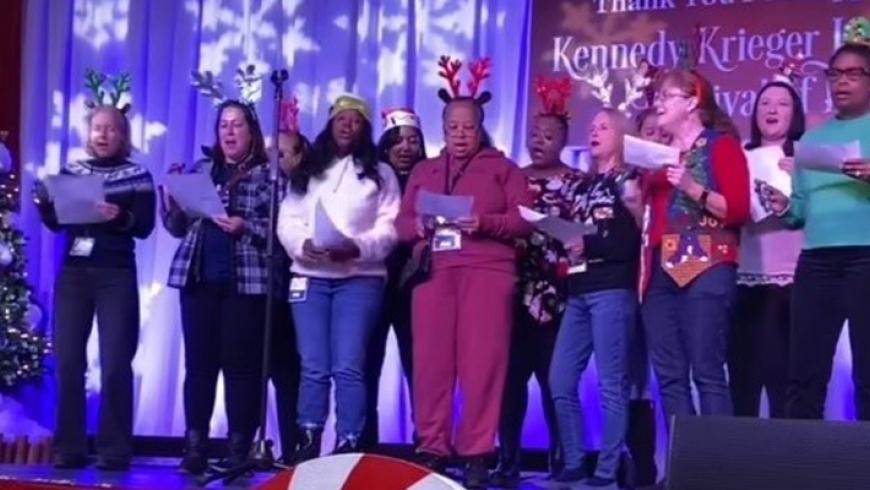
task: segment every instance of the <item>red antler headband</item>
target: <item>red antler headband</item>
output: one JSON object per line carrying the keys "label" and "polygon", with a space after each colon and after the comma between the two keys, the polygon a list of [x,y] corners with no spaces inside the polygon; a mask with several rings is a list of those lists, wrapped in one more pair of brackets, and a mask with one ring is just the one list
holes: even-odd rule
{"label": "red antler headband", "polygon": [[553,115],[567,118],[571,118],[567,107],[572,91],[572,86],[571,79],[567,77],[555,79],[550,79],[542,77],[535,77],[535,90],[541,102],[541,110],[537,113],[540,115]]}
{"label": "red antler headband", "polygon": [[469,66],[469,71],[471,78],[467,83],[469,94],[464,96],[461,93],[461,82],[459,78],[459,73],[463,63],[459,59],[453,60],[448,56],[444,55],[439,58],[438,65],[440,69],[438,75],[447,81],[450,92],[443,88],[438,91],[439,97],[446,103],[452,100],[462,98],[473,99],[478,105],[482,105],[491,100],[491,93],[488,91],[483,91],[478,95],[482,82],[490,77],[492,64],[490,59],[485,57],[472,61]]}

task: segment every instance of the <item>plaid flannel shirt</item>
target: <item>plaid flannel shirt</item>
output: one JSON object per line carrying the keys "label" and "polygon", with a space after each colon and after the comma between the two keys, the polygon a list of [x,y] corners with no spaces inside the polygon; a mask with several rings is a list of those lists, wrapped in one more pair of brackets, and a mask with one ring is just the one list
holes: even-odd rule
{"label": "plaid flannel shirt", "polygon": [[[236,184],[230,193],[220,192],[221,197],[231,214],[243,218],[246,224],[243,233],[233,238],[233,267],[236,290],[239,294],[254,295],[267,294],[267,263],[266,252],[269,214],[269,165],[258,165]],[[171,264],[168,281],[170,287],[181,288],[194,283],[200,267],[198,256],[201,252],[202,234],[202,218],[190,218],[178,208],[171,210],[161,209],[161,215],[164,226],[171,235],[182,239]],[[192,171],[211,174],[214,164],[209,158],[197,161]],[[278,287],[274,292],[277,296],[284,293],[280,288],[283,283],[281,276],[286,275],[286,266],[276,268],[275,280]],[[279,171],[278,202],[282,199],[287,187],[287,181]],[[280,246],[275,246],[276,255],[280,255]],[[282,262],[281,257],[276,257],[275,263]]]}

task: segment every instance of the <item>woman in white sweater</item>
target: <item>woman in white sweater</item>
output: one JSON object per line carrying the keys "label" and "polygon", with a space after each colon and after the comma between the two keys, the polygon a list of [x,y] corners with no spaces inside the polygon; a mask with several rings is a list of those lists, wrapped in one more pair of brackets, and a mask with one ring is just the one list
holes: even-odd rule
{"label": "woman in white sweater", "polygon": [[401,195],[397,178],[389,165],[378,162],[366,103],[356,96],[338,97],[331,109],[329,122],[314,142],[311,155],[291,172],[289,192],[282,203],[278,220],[278,237],[291,258],[293,277],[289,293],[295,324],[302,371],[297,422],[301,431],[295,459],[302,461],[319,456],[321,434],[328,415],[331,377],[336,383],[336,453],[357,451],[366,416],[365,356],[370,334],[379,318],[386,275],[385,259],[396,244],[395,219],[398,213]]}

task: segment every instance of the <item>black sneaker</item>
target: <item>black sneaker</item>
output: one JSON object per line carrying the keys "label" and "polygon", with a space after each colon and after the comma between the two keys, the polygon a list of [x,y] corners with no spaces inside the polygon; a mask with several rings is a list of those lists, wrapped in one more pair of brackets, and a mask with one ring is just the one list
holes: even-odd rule
{"label": "black sneaker", "polygon": [[414,458],[414,462],[419,465],[429,469],[435,473],[444,474],[447,466],[447,459],[446,457],[426,452],[417,452]]}
{"label": "black sneaker", "polygon": [[492,473],[490,477],[490,485],[503,488],[517,488],[521,480],[520,472],[518,466],[509,462],[502,461]]}
{"label": "black sneaker", "polygon": [[298,439],[298,444],[294,456],[295,464],[318,458],[321,450],[322,429],[318,428],[300,428]]}
{"label": "black sneaker", "polygon": [[553,481],[564,483],[569,483],[578,482],[588,477],[588,475],[584,467],[579,467],[575,468],[567,468],[563,469],[560,473],[553,478]]}
{"label": "black sneaker", "polygon": [[464,484],[469,489],[486,489],[489,485],[489,471],[487,465],[486,458],[482,456],[469,457],[464,470]]}
{"label": "black sneaker", "polygon": [[86,455],[78,454],[55,454],[53,458],[53,467],[59,469],[80,469],[85,467],[90,463],[89,459]]}
{"label": "black sneaker", "polygon": [[612,478],[602,478],[597,476],[593,476],[584,481],[584,486],[594,488],[599,488],[610,487],[616,489],[617,485],[616,480]]}
{"label": "black sneaker", "polygon": [[345,454],[356,453],[360,452],[359,440],[354,438],[343,438],[339,440],[336,448],[332,454]]}
{"label": "black sneaker", "polygon": [[98,456],[95,467],[100,470],[105,471],[127,471],[130,467],[130,459],[123,457],[110,457]]}

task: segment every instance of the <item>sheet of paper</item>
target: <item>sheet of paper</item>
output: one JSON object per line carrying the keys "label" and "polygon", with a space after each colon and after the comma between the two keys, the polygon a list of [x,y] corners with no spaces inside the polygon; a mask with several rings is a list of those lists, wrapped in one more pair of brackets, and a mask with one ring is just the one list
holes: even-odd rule
{"label": "sheet of paper", "polygon": [[533,225],[542,232],[565,244],[577,243],[583,236],[597,233],[597,226],[569,221],[561,218],[547,215],[523,206],[518,206],[519,212],[522,218]]}
{"label": "sheet of paper", "polygon": [[832,144],[828,145],[797,142],[795,144],[795,166],[802,169],[838,173],[842,172],[843,162],[850,159],[857,159],[861,158],[861,147],[860,142],[856,140],[845,144]]}
{"label": "sheet of paper", "polygon": [[426,190],[422,190],[417,193],[416,211],[418,215],[440,217],[450,220],[455,220],[471,216],[474,201],[473,196],[458,196],[434,193]]}
{"label": "sheet of paper", "polygon": [[165,184],[170,195],[188,216],[196,218],[204,218],[223,217],[227,216],[225,208],[209,175],[202,173],[189,173],[187,174],[169,174],[165,176]]}
{"label": "sheet of paper", "polygon": [[352,243],[352,240],[339,230],[323,205],[322,201],[318,201],[315,208],[313,227],[313,236],[312,241],[314,246],[321,249],[340,249]]}
{"label": "sheet of paper", "polygon": [[657,143],[648,141],[628,135],[625,135],[623,143],[623,158],[626,163],[640,168],[652,170],[658,170],[669,164],[673,165],[679,163],[679,151],[675,148]]}
{"label": "sheet of paper", "polygon": [[105,201],[104,181],[103,177],[96,175],[55,175],[45,178],[45,187],[54,205],[56,216],[60,224],[87,224],[98,223],[107,221],[97,210],[97,203]]}
{"label": "sheet of paper", "polygon": [[787,196],[791,194],[792,186],[792,181],[789,173],[779,168],[779,161],[785,156],[781,146],[766,146],[747,152],[750,178],[750,194],[751,214],[754,222],[758,222],[768,217],[772,213],[765,209],[756,188],[756,181],[761,181],[775,188]]}

